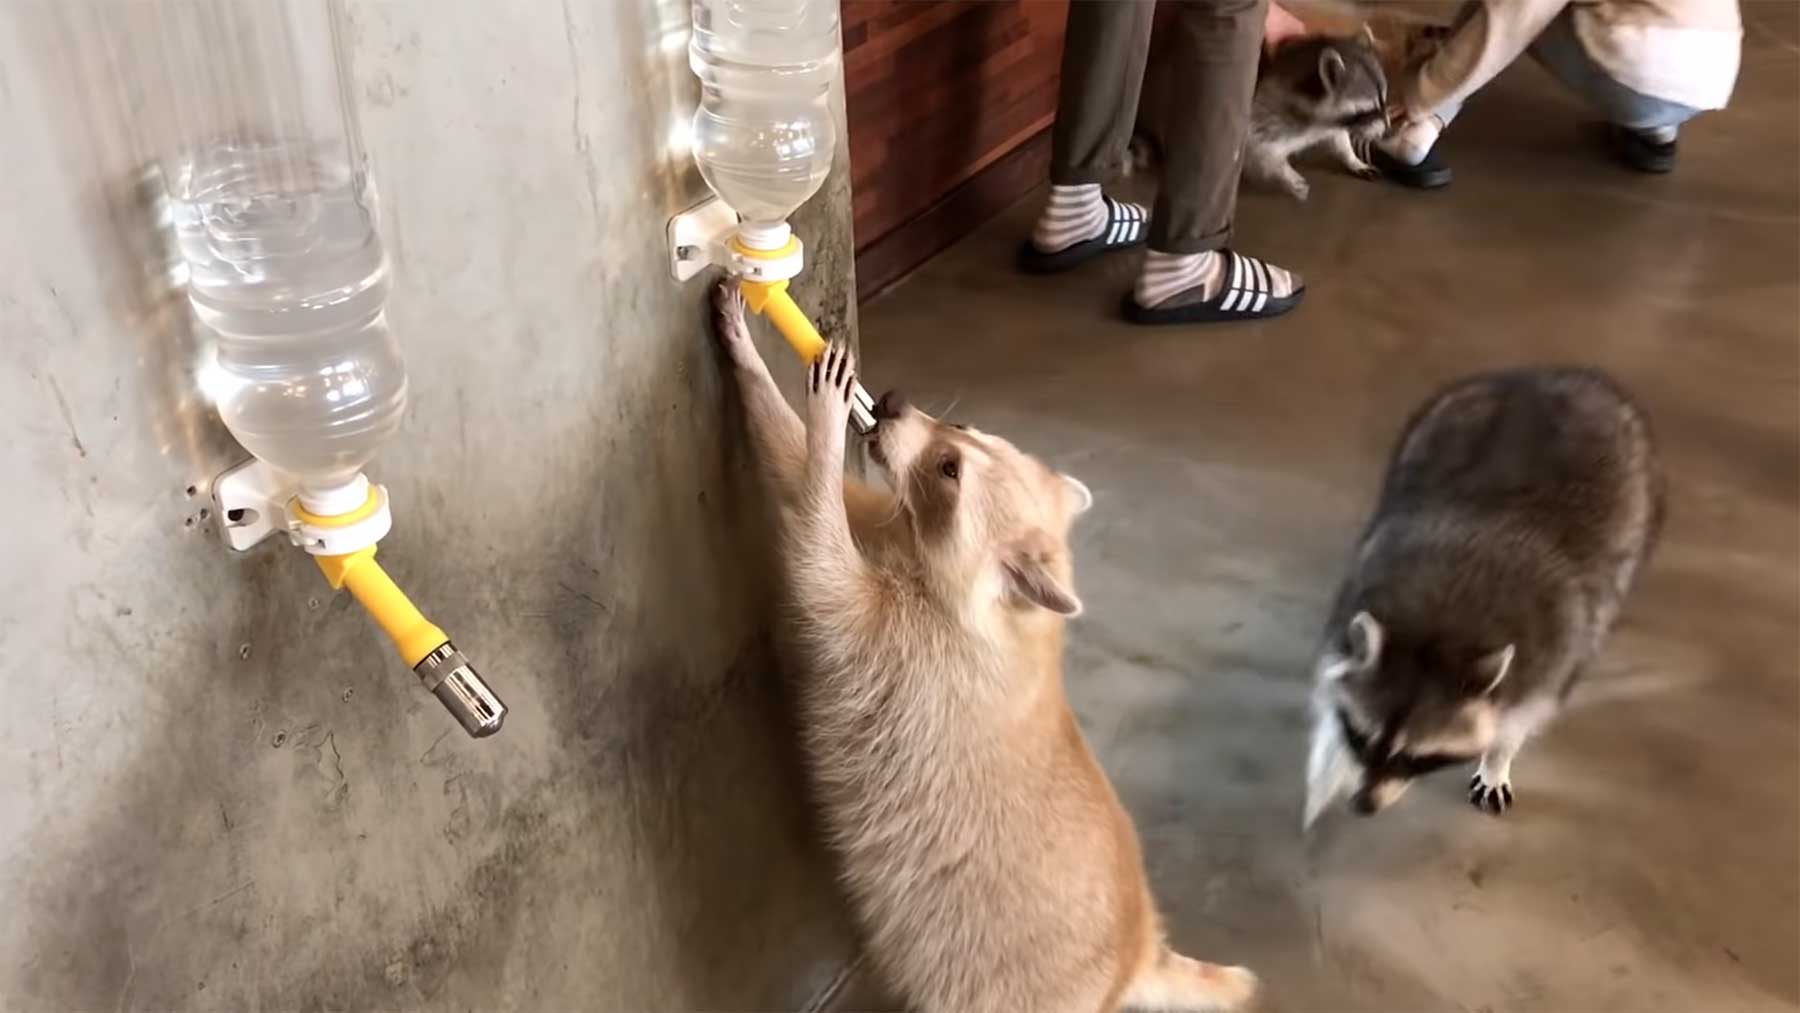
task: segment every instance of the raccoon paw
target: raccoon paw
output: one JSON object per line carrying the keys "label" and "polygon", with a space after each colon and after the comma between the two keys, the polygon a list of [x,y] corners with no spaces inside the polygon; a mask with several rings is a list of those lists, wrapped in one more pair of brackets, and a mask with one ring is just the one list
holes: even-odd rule
{"label": "raccoon paw", "polygon": [[1304,178],[1295,174],[1280,181],[1280,185],[1285,192],[1295,200],[1303,203],[1307,201],[1310,195],[1310,185]]}
{"label": "raccoon paw", "polygon": [[849,417],[852,393],[856,388],[856,360],[853,352],[842,342],[833,340],[809,368],[806,399],[808,432],[811,439],[822,439],[829,445],[841,449]]}
{"label": "raccoon paw", "polygon": [[746,318],[745,301],[740,287],[734,282],[728,280],[719,282],[713,291],[714,332],[733,364],[745,368],[752,367],[761,360],[751,339]]}
{"label": "raccoon paw", "polygon": [[1514,804],[1514,795],[1509,781],[1503,781],[1497,785],[1492,785],[1485,782],[1479,772],[1471,778],[1468,798],[1471,805],[1494,816],[1503,815]]}
{"label": "raccoon paw", "polygon": [[1363,163],[1357,166],[1349,167],[1350,173],[1357,178],[1366,181],[1379,181],[1382,177],[1381,171],[1369,163]]}

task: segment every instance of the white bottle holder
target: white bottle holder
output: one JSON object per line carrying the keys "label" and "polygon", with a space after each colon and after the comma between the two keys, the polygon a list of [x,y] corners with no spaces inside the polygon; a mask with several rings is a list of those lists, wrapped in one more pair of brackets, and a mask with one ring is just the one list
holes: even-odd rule
{"label": "white bottle holder", "polygon": [[[243,551],[278,533],[312,555],[343,555],[373,546],[392,529],[392,516],[387,492],[384,486],[372,485],[360,473],[352,485],[363,493],[357,502],[364,502],[371,493],[378,499],[377,507],[366,516],[346,525],[326,526],[305,522],[298,513],[300,491],[299,480],[254,458],[221,474],[214,482],[212,493],[223,539],[234,551]],[[314,502],[335,502],[335,497],[328,495]]]}
{"label": "white bottle holder", "polygon": [[750,281],[769,282],[791,279],[800,273],[804,265],[804,247],[797,240],[793,245],[793,252],[778,258],[749,257],[733,249],[731,241],[743,229],[746,243],[754,249],[771,244],[777,249],[784,247],[791,236],[785,225],[740,225],[737,214],[718,197],[709,197],[670,218],[667,228],[672,276],[684,283],[711,266],[720,266],[730,273]]}

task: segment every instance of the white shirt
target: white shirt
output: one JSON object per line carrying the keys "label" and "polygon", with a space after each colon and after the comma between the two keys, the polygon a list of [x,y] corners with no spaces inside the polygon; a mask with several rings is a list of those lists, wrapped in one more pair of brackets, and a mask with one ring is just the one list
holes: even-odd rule
{"label": "white shirt", "polygon": [[1742,25],[1736,0],[1577,0],[1573,11],[1575,32],[1592,59],[1613,79],[1642,94],[1699,109],[1721,109],[1728,103],[1738,74],[1741,52]]}
{"label": "white shirt", "polygon": [[[1738,71],[1742,32],[1737,0],[1574,0],[1572,15],[1577,36],[1591,59],[1613,79],[1643,95],[1700,109],[1721,109],[1729,99]],[[1460,104],[1514,62],[1570,4],[1572,0],[1485,0],[1480,8],[1397,88],[1411,118],[1421,119]]]}

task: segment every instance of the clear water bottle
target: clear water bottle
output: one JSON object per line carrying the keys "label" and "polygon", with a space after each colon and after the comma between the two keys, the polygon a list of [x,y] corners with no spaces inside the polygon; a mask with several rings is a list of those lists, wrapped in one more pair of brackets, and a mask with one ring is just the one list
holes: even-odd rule
{"label": "clear water bottle", "polygon": [[[172,191],[178,244],[189,267],[189,297],[199,319],[217,334],[216,393],[223,422],[251,454],[300,478],[304,493],[318,494],[349,484],[399,426],[406,402],[407,381],[400,348],[384,317],[390,277],[365,188],[342,170],[308,161],[303,150],[276,145],[245,147],[226,145],[193,153],[179,166]],[[275,172],[276,165],[300,170]]]}
{"label": "clear water bottle", "polygon": [[749,224],[773,224],[782,222],[819,189],[831,169],[836,141],[828,94],[839,67],[838,0],[693,0],[693,32],[690,44],[690,66],[702,83],[702,99],[694,118],[692,137],[695,158],[708,185]]}
{"label": "clear water bottle", "polygon": [[[180,135],[168,176],[177,243],[188,268],[190,300],[200,321],[216,333],[216,362],[208,386],[231,433],[256,457],[300,478],[303,502],[338,512],[330,494],[345,489],[401,423],[408,384],[401,352],[383,314],[391,283],[352,107],[345,100],[336,46],[340,13],[333,0],[196,0],[165,6],[163,37],[174,82]],[[234,58],[248,49],[257,60]]]}

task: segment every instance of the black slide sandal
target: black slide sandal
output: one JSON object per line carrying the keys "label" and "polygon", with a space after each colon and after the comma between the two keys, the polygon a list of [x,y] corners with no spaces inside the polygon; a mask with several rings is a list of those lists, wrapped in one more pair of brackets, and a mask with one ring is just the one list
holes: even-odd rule
{"label": "black slide sandal", "polygon": [[1024,240],[1018,252],[1018,266],[1026,274],[1052,274],[1070,270],[1102,254],[1133,248],[1144,244],[1148,234],[1149,214],[1143,207],[1105,197],[1108,214],[1107,224],[1099,236],[1050,253],[1039,250],[1030,239]]}
{"label": "black slide sandal", "polygon": [[1286,296],[1272,295],[1272,280],[1266,262],[1225,249],[1221,254],[1228,258],[1226,286],[1209,301],[1144,308],[1130,292],[1124,297],[1122,312],[1130,322],[1145,325],[1158,325],[1244,321],[1270,318],[1284,314],[1298,305],[1304,294],[1304,285]]}
{"label": "black slide sandal", "polygon": [[1410,165],[1400,161],[1376,146],[1372,146],[1368,160],[1383,178],[1405,187],[1425,190],[1436,189],[1449,185],[1454,179],[1454,171],[1438,157],[1434,146],[1419,163]]}
{"label": "black slide sandal", "polygon": [[1678,148],[1677,141],[1658,142],[1651,140],[1641,133],[1621,126],[1609,125],[1608,138],[1615,154],[1624,165],[1636,171],[1651,174],[1663,174],[1671,172],[1675,167]]}

